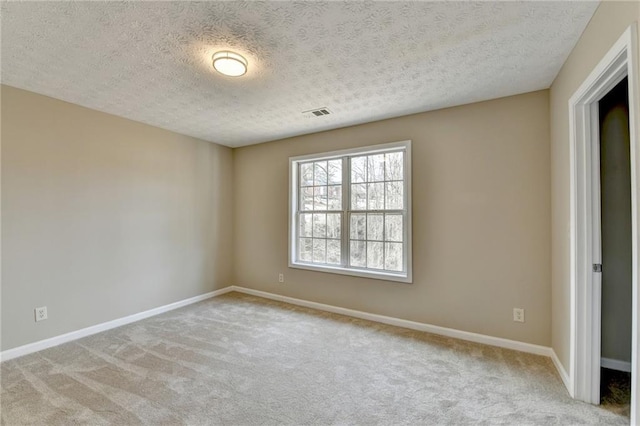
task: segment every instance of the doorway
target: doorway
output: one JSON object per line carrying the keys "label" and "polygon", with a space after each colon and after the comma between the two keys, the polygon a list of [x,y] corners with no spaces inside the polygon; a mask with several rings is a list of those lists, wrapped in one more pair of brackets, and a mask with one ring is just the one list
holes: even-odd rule
{"label": "doorway", "polygon": [[638,60],[638,45],[637,26],[635,22],[625,31],[579,87],[569,101],[570,131],[570,242],[571,252],[570,285],[571,309],[568,387],[571,397],[594,404],[600,404],[601,365],[602,353],[601,341],[602,279],[602,268],[608,268],[603,262],[601,240],[600,131],[599,102],[621,82],[627,80],[629,123],[631,231],[631,283],[632,287],[631,308],[631,351],[630,424],[639,424],[638,408],[640,403],[638,372],[640,353],[638,348],[640,327],[638,276],[640,261],[639,203],[640,175],[640,142],[638,116],[640,106]]}
{"label": "doorway", "polygon": [[600,233],[602,266],[599,268],[601,273],[601,347],[600,402],[604,408],[626,416],[630,416],[631,376],[632,305],[632,259],[631,180],[628,81],[627,76],[598,101],[600,147]]}

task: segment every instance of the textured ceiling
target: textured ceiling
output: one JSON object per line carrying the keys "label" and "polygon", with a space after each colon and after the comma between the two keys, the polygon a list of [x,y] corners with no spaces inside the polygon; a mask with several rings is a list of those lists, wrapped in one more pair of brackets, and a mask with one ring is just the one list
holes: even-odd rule
{"label": "textured ceiling", "polygon": [[[413,113],[548,88],[595,10],[598,2],[125,2],[2,2],[1,83],[233,147]],[[241,78],[224,77],[211,70],[211,54],[226,48],[242,53],[249,61],[249,72]],[[300,112],[319,107],[328,107],[333,115],[306,119]]]}

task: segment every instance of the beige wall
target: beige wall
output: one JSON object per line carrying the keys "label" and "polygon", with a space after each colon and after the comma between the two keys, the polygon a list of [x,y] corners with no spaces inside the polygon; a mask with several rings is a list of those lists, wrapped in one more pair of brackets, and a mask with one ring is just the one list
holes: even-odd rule
{"label": "beige wall", "polygon": [[[234,151],[235,213],[235,284],[252,288],[323,303],[542,345],[550,346],[550,171],[548,90],[532,93],[241,148]],[[413,285],[287,268],[288,157],[407,139],[413,140]],[[512,322],[512,307],[526,308],[526,324]],[[278,284],[278,272],[285,273],[285,284]]]}
{"label": "beige wall", "polygon": [[567,371],[569,371],[570,322],[570,176],[568,100],[628,26],[638,19],[640,6],[640,2],[602,2],[554,82],[550,90],[552,211],[552,346]]}
{"label": "beige wall", "polygon": [[[233,154],[231,149],[2,85],[2,310],[1,349],[8,349],[208,292],[230,284],[232,261],[232,182]],[[48,306],[49,320],[35,324],[33,308]]]}

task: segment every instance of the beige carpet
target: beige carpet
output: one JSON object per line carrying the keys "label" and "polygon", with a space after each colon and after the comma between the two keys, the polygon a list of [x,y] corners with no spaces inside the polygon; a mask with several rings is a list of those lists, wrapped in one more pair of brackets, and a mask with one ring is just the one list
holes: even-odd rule
{"label": "beige carpet", "polygon": [[247,425],[268,424],[313,425],[338,424],[387,425],[410,424],[627,424],[628,419],[594,406],[571,400],[547,358],[402,329],[233,293],[1,364],[2,393],[0,402],[2,425],[38,424],[45,425],[89,424],[146,425],[203,424]]}

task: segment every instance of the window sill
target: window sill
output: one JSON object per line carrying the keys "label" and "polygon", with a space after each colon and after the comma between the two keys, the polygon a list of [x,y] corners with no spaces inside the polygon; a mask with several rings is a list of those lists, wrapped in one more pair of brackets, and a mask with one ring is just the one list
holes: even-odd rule
{"label": "window sill", "polygon": [[309,270],[319,272],[330,273],[353,276],[367,278],[389,281],[399,282],[408,284],[412,284],[412,277],[410,273],[406,275],[379,271],[381,272],[375,272],[357,269],[353,269],[338,267],[324,266],[302,263],[298,263],[290,262],[288,267],[298,269]]}

